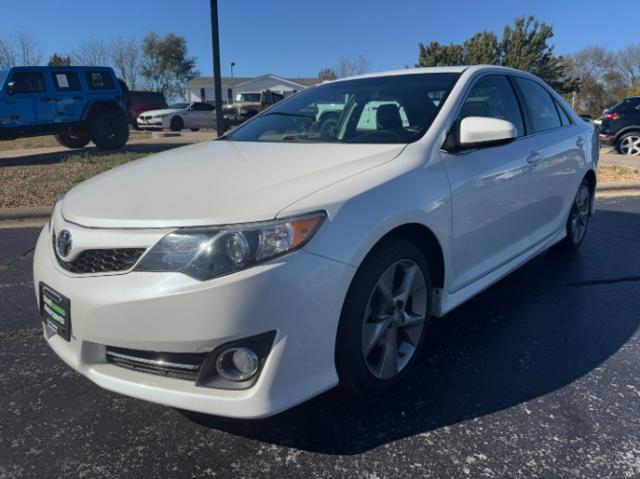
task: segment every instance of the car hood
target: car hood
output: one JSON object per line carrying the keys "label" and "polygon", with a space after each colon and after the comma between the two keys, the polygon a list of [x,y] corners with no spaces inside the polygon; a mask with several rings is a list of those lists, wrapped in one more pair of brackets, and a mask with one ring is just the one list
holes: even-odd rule
{"label": "car hood", "polygon": [[177,113],[182,111],[184,110],[178,109],[160,109],[156,110],[145,111],[141,114],[148,115],[156,115]]}
{"label": "car hood", "polygon": [[66,220],[88,227],[123,228],[143,228],[214,225],[256,221],[274,218],[280,211],[303,197],[343,179],[391,160],[401,152],[405,145],[301,144],[223,141],[210,141],[157,154],[121,166],[87,180],[69,191],[62,204],[62,213]]}

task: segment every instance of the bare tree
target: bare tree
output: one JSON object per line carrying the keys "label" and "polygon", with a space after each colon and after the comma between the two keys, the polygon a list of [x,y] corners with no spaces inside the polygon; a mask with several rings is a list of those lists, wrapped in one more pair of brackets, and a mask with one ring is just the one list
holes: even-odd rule
{"label": "bare tree", "polygon": [[142,62],[142,57],[141,46],[137,39],[132,37],[127,39],[118,37],[112,41],[110,48],[110,53],[111,61],[119,77],[123,79],[130,89],[136,90],[139,84]]}
{"label": "bare tree", "polygon": [[43,59],[43,54],[38,42],[30,33],[24,32],[20,33],[14,33],[6,36],[0,39],[0,67],[19,66],[31,66],[40,64]]}
{"label": "bare tree", "polygon": [[629,86],[634,86],[640,83],[640,43],[629,46],[616,54],[615,59],[615,68],[622,76]]}
{"label": "bare tree", "polygon": [[10,67],[16,65],[17,61],[16,56],[14,45],[6,38],[0,38],[0,68]]}
{"label": "bare tree", "polygon": [[30,33],[20,33],[17,39],[20,65],[27,66],[40,65],[43,60],[43,54],[38,42]]}
{"label": "bare tree", "polygon": [[361,54],[356,57],[342,57],[339,62],[335,70],[335,72],[339,78],[357,75],[365,73],[369,70],[370,64],[369,60]]}
{"label": "bare tree", "polygon": [[72,63],[75,65],[96,66],[109,66],[109,60],[110,58],[108,45],[101,40],[88,40],[79,45],[80,46],[71,52]]}

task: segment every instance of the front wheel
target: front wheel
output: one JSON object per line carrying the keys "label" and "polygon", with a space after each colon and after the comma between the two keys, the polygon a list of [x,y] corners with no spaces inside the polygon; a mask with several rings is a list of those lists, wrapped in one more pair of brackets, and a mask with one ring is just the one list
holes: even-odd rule
{"label": "front wheel", "polygon": [[56,135],[56,139],[61,145],[71,149],[77,149],[85,147],[90,141],[89,135],[83,133],[79,134],[60,134]]}
{"label": "front wheel", "polygon": [[336,365],[341,385],[354,392],[362,394],[381,394],[393,388],[409,370],[422,344],[428,322],[431,303],[431,281],[427,261],[419,249],[411,242],[401,239],[393,239],[376,247],[358,270],[347,295],[340,320],[336,345]]}
{"label": "front wheel", "polygon": [[184,122],[181,117],[177,116],[171,119],[170,126],[170,130],[173,132],[180,132],[184,127]]}

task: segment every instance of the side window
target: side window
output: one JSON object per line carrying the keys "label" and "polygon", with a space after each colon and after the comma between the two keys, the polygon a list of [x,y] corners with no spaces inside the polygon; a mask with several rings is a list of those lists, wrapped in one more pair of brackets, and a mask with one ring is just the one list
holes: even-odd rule
{"label": "side window", "polygon": [[57,91],[77,91],[81,89],[78,75],[74,72],[53,72],[52,75],[54,86]]}
{"label": "side window", "polygon": [[13,88],[13,93],[38,93],[45,92],[46,90],[43,74],[36,72],[15,72],[9,81],[14,83]]}
{"label": "side window", "polygon": [[114,84],[113,79],[109,73],[105,71],[89,71],[85,73],[86,79],[90,89],[95,90],[109,90],[114,89]]}
{"label": "side window", "polygon": [[561,126],[561,121],[551,96],[541,85],[531,80],[516,77],[515,80],[522,94],[531,124],[532,132],[535,133],[557,128]]}
{"label": "side window", "polygon": [[514,124],[516,128],[518,137],[524,136],[524,126],[522,114],[516,97],[512,87],[508,79],[502,75],[488,75],[480,79],[472,88],[463,105],[459,119],[472,116],[488,117],[506,120]]}
{"label": "side window", "polygon": [[558,112],[560,116],[562,126],[566,126],[571,124],[572,123],[570,119],[563,108],[556,102],[554,102]]}

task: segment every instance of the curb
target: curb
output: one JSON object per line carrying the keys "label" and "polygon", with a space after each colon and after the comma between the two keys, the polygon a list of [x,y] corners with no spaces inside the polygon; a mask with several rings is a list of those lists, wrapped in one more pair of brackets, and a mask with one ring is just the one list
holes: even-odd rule
{"label": "curb", "polygon": [[598,184],[596,191],[601,192],[626,190],[633,191],[640,191],[640,182],[610,182],[612,183]]}
{"label": "curb", "polygon": [[51,215],[52,209],[51,207],[19,207],[15,208],[0,208],[0,221],[7,220],[35,219],[38,218],[47,218]]}

